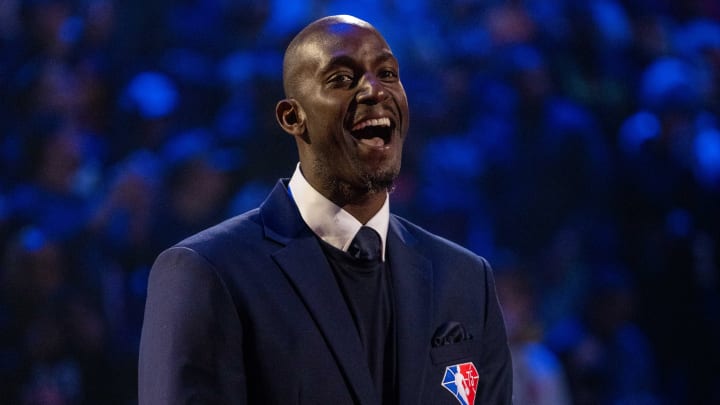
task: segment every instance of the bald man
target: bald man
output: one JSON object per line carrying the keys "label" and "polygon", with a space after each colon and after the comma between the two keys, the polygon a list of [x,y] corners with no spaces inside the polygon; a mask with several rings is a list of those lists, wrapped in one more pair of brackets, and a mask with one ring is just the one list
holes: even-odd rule
{"label": "bald man", "polygon": [[366,22],[350,16],[330,16],[311,23],[289,43],[283,65],[284,99],[276,104],[276,117],[281,128],[295,139],[300,160],[291,178],[280,180],[261,206],[193,236],[166,250],[157,258],[150,275],[139,362],[139,398],[142,405],[173,404],[510,404],[512,387],[511,362],[501,313],[496,296],[491,269],[484,259],[391,213],[388,195],[401,167],[402,147],[408,132],[408,102],[400,79],[398,62],[381,34]]}

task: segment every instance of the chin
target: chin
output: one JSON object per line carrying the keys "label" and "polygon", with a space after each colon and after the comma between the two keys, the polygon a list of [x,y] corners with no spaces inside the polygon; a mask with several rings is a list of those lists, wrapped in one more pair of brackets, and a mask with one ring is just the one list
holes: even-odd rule
{"label": "chin", "polygon": [[394,183],[399,174],[399,167],[392,167],[394,168],[383,169],[370,173],[365,174],[364,179],[368,192],[375,193],[377,192],[390,191],[394,188]]}

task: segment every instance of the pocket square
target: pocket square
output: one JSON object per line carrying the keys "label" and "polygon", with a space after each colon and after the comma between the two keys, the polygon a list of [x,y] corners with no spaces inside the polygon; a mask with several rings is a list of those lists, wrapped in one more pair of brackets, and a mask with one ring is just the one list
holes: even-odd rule
{"label": "pocket square", "polygon": [[456,321],[448,321],[437,328],[437,329],[432,339],[432,347],[438,347],[473,339],[472,338],[472,334],[467,333],[463,325]]}

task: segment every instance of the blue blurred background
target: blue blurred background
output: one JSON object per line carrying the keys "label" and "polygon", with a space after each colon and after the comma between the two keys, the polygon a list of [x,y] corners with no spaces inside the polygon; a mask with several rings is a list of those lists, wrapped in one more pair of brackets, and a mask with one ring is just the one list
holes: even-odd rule
{"label": "blue blurred background", "polygon": [[320,0],[259,2],[244,0],[0,0],[0,402],[11,404],[132,404],[136,402],[136,359],[149,268],[158,252],[193,232],[257,205],[279,177],[289,177],[297,160],[294,143],[274,122],[274,103],[281,98],[281,54],[293,34],[310,21],[326,14],[349,13],[367,19],[383,32],[401,62],[401,74],[410,102],[412,119],[401,178],[392,197],[392,209],[488,258],[494,266],[514,356],[517,404],[720,404],[720,58],[720,3],[716,0],[529,0],[523,1],[419,0]]}

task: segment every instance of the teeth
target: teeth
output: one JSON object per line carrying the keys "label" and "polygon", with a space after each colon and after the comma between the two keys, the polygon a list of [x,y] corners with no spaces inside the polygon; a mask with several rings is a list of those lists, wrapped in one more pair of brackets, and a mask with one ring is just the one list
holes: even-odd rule
{"label": "teeth", "polygon": [[377,119],[370,119],[359,123],[355,125],[352,129],[352,131],[356,131],[367,127],[372,126],[390,127],[391,123],[389,118],[385,117]]}

